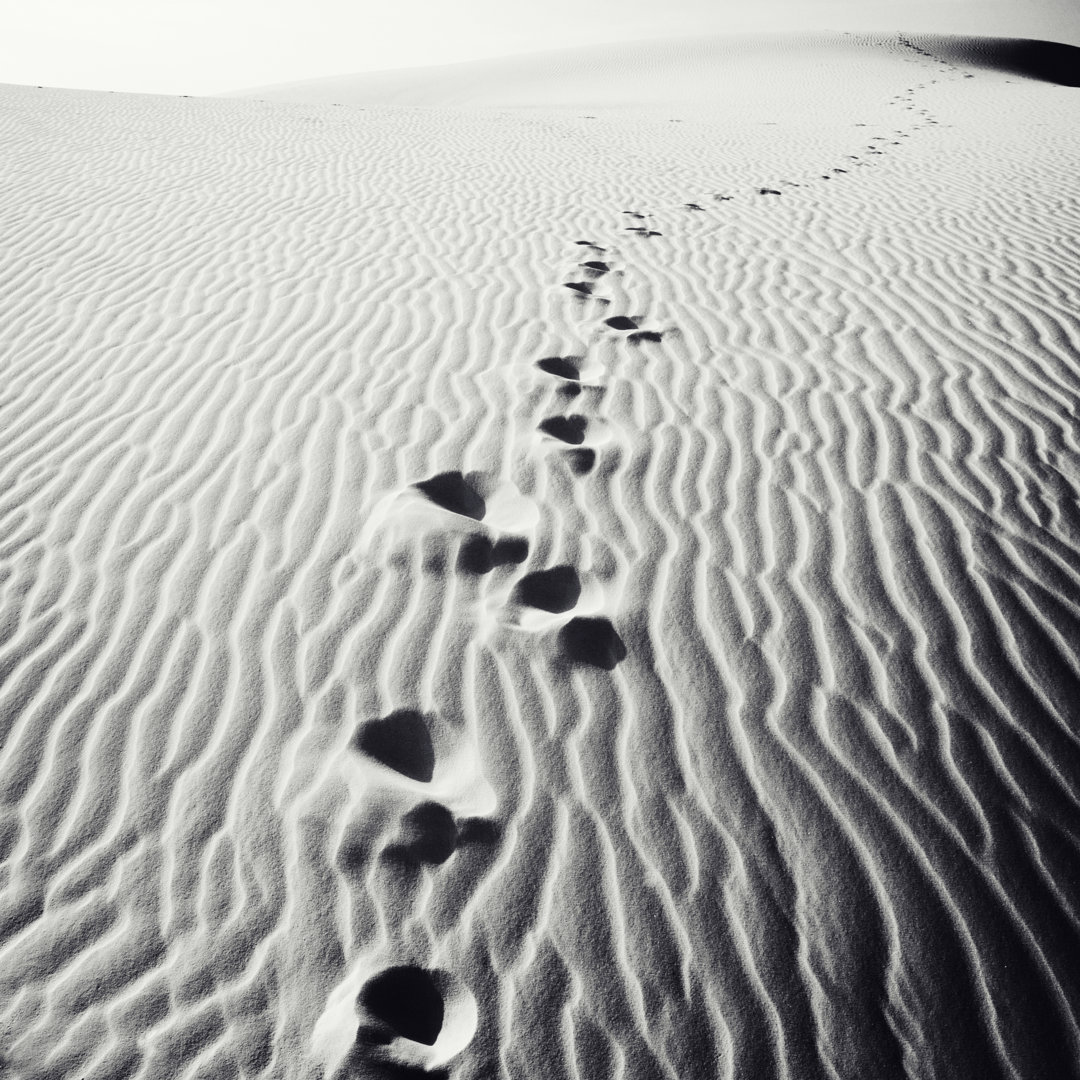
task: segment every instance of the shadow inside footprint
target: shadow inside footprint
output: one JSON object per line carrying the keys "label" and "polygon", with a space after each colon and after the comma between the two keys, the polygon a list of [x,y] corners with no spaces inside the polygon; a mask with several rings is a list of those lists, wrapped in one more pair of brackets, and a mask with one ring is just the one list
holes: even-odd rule
{"label": "shadow inside footprint", "polygon": [[469,537],[460,547],[457,563],[458,572],[480,575],[489,573],[494,567],[522,563],[527,556],[529,548],[528,541],[522,537],[510,537],[501,539],[493,543],[488,537],[477,535]]}
{"label": "shadow inside footprint", "polygon": [[601,617],[590,618],[574,617],[559,631],[559,642],[565,656],[574,663],[593,666],[610,671],[627,656],[626,647],[609,620]]}
{"label": "shadow inside footprint", "polygon": [[392,857],[402,857],[409,862],[440,865],[456,851],[458,835],[457,826],[452,814],[446,807],[434,802],[427,802],[419,805],[403,816],[402,823],[403,841],[389,849],[386,854]]}
{"label": "shadow inside footprint", "polygon": [[660,342],[662,339],[662,332],[654,331],[638,331],[628,335],[627,340],[632,343],[638,343],[643,341],[654,342]]}
{"label": "shadow inside footprint", "polygon": [[610,271],[610,266],[606,263],[602,261],[586,261],[582,266],[597,273],[599,276]]}
{"label": "shadow inside footprint", "polygon": [[635,319],[625,316],[615,316],[604,320],[607,326],[617,330],[637,330],[638,324]]}
{"label": "shadow inside footprint", "polygon": [[561,613],[572,609],[580,597],[581,589],[579,577],[575,569],[569,565],[561,565],[542,571],[531,573],[522,578],[515,590],[514,599],[519,603],[553,613]]}
{"label": "shadow inside footprint", "polygon": [[584,295],[590,295],[593,290],[593,285],[588,282],[566,282],[563,286]]}
{"label": "shadow inside footprint", "polygon": [[596,452],[591,447],[566,451],[566,455],[571,469],[575,475],[584,475],[591,471],[596,461]]}
{"label": "shadow inside footprint", "polygon": [[569,383],[560,387],[557,393],[561,397],[567,399],[573,399],[579,396],[582,390],[579,384]]}
{"label": "shadow inside footprint", "polygon": [[577,365],[579,358],[568,356],[564,357],[554,356],[543,358],[536,363],[539,368],[549,374],[572,381],[577,381],[580,377]]}
{"label": "shadow inside footprint", "polygon": [[371,1015],[391,1029],[396,1035],[426,1045],[434,1045],[442,1028],[444,1016],[444,1001],[431,972],[417,967],[401,966],[386,969],[368,981],[360,992],[359,1002]]}
{"label": "shadow inside footprint", "polygon": [[553,417],[542,421],[539,427],[542,431],[563,442],[575,445],[583,444],[588,421],[585,416],[578,414],[565,417]]}
{"label": "shadow inside footprint", "polygon": [[446,510],[481,521],[486,513],[486,505],[484,499],[460,472],[453,471],[439,474],[427,480],[416,483],[415,486],[430,500]]}
{"label": "shadow inside footprint", "polygon": [[420,712],[413,710],[398,710],[385,717],[369,721],[361,725],[353,739],[353,746],[388,767],[413,780],[428,782],[433,778],[435,761],[434,748],[425,718]]}

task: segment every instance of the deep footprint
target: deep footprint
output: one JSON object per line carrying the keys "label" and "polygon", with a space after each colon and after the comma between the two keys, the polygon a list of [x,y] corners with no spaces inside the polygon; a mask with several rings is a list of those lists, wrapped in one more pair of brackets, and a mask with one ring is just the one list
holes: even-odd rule
{"label": "deep footprint", "polygon": [[522,578],[515,589],[514,598],[519,603],[553,613],[561,613],[572,609],[578,602],[581,592],[580,580],[575,569],[568,565],[561,565],[542,571],[531,573]]}
{"label": "deep footprint", "polygon": [[578,414],[565,417],[553,417],[542,421],[539,427],[542,431],[563,442],[578,446],[583,443],[588,422],[585,416]]}
{"label": "deep footprint", "polygon": [[387,969],[369,980],[360,992],[359,1003],[374,1017],[401,1037],[426,1045],[434,1045],[442,1028],[444,1016],[444,1002],[432,972],[416,967],[402,966]]}
{"label": "deep footprint", "polygon": [[596,452],[591,447],[566,451],[566,456],[571,469],[575,475],[584,475],[591,471],[595,465],[596,459]]}
{"label": "deep footprint", "polygon": [[627,340],[631,343],[638,343],[643,341],[658,342],[662,341],[662,333],[657,331],[638,331],[628,335]]}
{"label": "deep footprint", "polygon": [[461,473],[455,471],[442,473],[414,485],[428,498],[441,507],[452,512],[478,520],[482,520],[486,512],[486,505],[484,499]]}
{"label": "deep footprint", "polygon": [[593,285],[588,282],[566,282],[563,286],[583,295],[590,295],[593,290]]}
{"label": "deep footprint", "polygon": [[559,631],[559,643],[565,656],[574,663],[597,667],[609,671],[628,656],[624,643],[609,620],[602,617],[588,618],[575,616]]}
{"label": "deep footprint", "polygon": [[387,856],[403,858],[406,862],[439,865],[447,861],[458,847],[458,829],[452,813],[446,807],[434,802],[427,802],[419,805],[403,816],[402,823],[402,842],[387,850]]}
{"label": "deep footprint", "polygon": [[459,551],[457,566],[459,572],[481,575],[489,572],[496,567],[521,563],[527,558],[529,547],[528,541],[522,537],[509,537],[493,542],[487,537],[475,535],[468,538],[462,545]]}
{"label": "deep footprint", "polygon": [[434,775],[435,756],[427,721],[421,712],[413,710],[398,710],[385,717],[369,721],[361,725],[353,739],[354,748],[367,754],[384,765],[411,779],[429,783]]}
{"label": "deep footprint", "polygon": [[543,358],[537,362],[537,366],[547,373],[567,380],[576,381],[580,378],[578,367],[579,357],[569,356],[562,357],[555,356]]}
{"label": "deep footprint", "polygon": [[614,329],[619,330],[635,330],[639,327],[636,320],[632,318],[624,316],[615,316],[604,320],[605,324]]}

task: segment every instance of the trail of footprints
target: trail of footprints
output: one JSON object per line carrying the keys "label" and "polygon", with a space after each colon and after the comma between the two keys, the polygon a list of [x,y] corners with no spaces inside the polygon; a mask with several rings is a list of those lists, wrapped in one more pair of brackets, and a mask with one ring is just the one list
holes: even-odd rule
{"label": "trail of footprints", "polygon": [[[917,119],[905,129],[895,129],[886,134],[881,133],[870,136],[861,152],[847,155],[848,167],[835,166],[802,182],[791,180],[777,180],[774,186],[759,186],[752,197],[769,199],[782,196],[785,188],[806,188],[819,181],[830,181],[850,174],[853,168],[864,168],[876,164],[870,159],[887,156],[891,147],[902,147],[902,140],[925,128],[939,126],[940,122],[928,109],[916,107],[916,93],[940,81],[933,78],[907,88],[888,102],[916,114]],[[940,74],[974,78],[971,73],[962,71],[957,65],[940,58],[901,35],[896,39],[899,45],[913,54],[911,61],[928,67],[933,65]],[[625,226],[624,231],[646,238],[664,235],[649,222],[653,215],[634,210],[623,212],[633,223]],[[714,202],[739,202],[742,196],[724,192],[715,192],[710,196]],[[587,294],[591,293],[590,282],[567,282],[565,287]],[[692,201],[681,204],[683,209],[693,212],[707,212],[708,206]],[[869,127],[864,123],[855,123],[856,129]]]}
{"label": "trail of footprints", "polygon": [[[355,1037],[343,1060],[338,1053],[334,1078],[361,1076],[397,1080],[424,1077],[446,1080],[448,1062],[469,1044],[477,1025],[477,1006],[469,989],[454,973],[417,963],[411,955],[372,970],[370,954],[361,958],[334,993],[314,1036],[324,1040],[344,1010],[356,1020]],[[348,752],[373,766],[385,790],[409,794],[392,805],[399,807],[396,838],[378,853],[378,859],[412,874],[439,874],[455,853],[471,845],[497,845],[501,834],[492,816],[457,816],[450,806],[457,781],[453,762],[440,763],[440,754],[454,752],[439,715],[401,709],[359,723]],[[415,491],[448,516],[447,524],[463,534],[457,551],[456,572],[480,578],[498,571],[516,576],[508,597],[511,607],[546,614],[540,626],[554,628],[555,664],[610,672],[627,657],[627,649],[612,621],[603,615],[573,615],[584,590],[578,568],[565,563],[525,571],[530,551],[529,539],[488,526],[489,508],[479,477],[451,470],[413,483]],[[546,417],[539,422],[539,433],[554,443],[573,476],[586,476],[596,465],[597,449],[585,445],[592,418],[587,411],[562,411]],[[554,384],[553,400],[572,408],[584,393],[580,356],[548,356],[537,359],[536,368]],[[361,834],[338,851],[337,868],[356,889],[370,886],[368,840]],[[565,283],[583,302],[611,303],[592,291],[613,266],[598,257],[579,263],[584,280]],[[661,340],[661,332],[640,329],[640,318],[617,314],[602,321],[610,330],[624,333],[628,343]],[[383,912],[384,917],[406,921],[410,905],[406,901]],[[356,798],[371,801],[379,797],[369,784]],[[590,241],[576,242],[602,255],[605,250]]]}
{"label": "trail of footprints", "polygon": [[[338,1005],[352,1009],[357,1022],[355,1041],[334,1077],[366,1076],[397,1080],[424,1077],[447,1080],[449,1062],[467,1046],[476,1030],[478,1008],[470,990],[453,973],[413,962],[412,956],[371,971],[369,958],[340,985],[347,998]],[[410,709],[401,709],[360,723],[349,748],[383,772],[386,788],[408,787],[414,799],[410,808],[401,810],[397,837],[378,856],[415,874],[438,874],[457,852],[472,845],[497,845],[500,831],[490,816],[457,816],[446,803],[453,790],[453,763],[441,771],[450,777],[439,784],[440,717]],[[564,564],[519,573],[529,559],[529,539],[516,535],[495,536],[468,528],[458,546],[457,573],[480,577],[497,572],[520,574],[510,594],[511,605],[564,618],[554,638],[561,663],[612,672],[628,653],[610,618],[571,615],[582,596],[582,581],[575,566]],[[427,501],[454,517],[483,524],[489,506],[473,476],[446,471],[412,485]],[[541,434],[561,445],[559,453],[575,476],[584,476],[596,467],[597,450],[585,445],[592,419],[585,410],[550,414],[538,423]],[[580,278],[562,283],[583,304],[610,305],[611,300],[596,291],[613,268],[605,248],[588,239],[573,242],[595,256],[577,264]],[[584,356],[542,356],[535,366],[557,384],[554,399],[572,405],[583,393],[581,370]],[[662,341],[663,331],[642,328],[640,316],[614,314],[601,320],[608,330],[624,334],[629,345]],[[663,235],[640,210],[624,210],[623,231],[645,238]],[[338,856],[338,870],[347,876],[366,865],[367,853],[353,854],[347,842]],[[895,138],[872,136],[866,152],[873,157],[885,153],[882,144],[901,145]],[[910,88],[892,101],[914,111],[913,94],[927,84]],[[779,188],[760,187],[759,196],[780,196]],[[696,213],[707,209],[698,202],[686,202],[683,207]],[[925,109],[920,111],[924,126],[938,123]],[[910,41],[900,39],[903,46],[933,60]],[[731,201],[735,196],[716,192],[715,201]],[[823,180],[849,171],[835,167]],[[408,904],[396,909],[403,920]],[[855,164],[867,164],[853,154]]]}

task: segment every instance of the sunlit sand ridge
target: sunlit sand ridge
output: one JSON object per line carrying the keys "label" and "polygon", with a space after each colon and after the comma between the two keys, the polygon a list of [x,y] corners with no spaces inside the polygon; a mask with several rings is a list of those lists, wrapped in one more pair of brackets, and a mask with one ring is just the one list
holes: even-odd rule
{"label": "sunlit sand ridge", "polygon": [[1080,744],[1080,440],[1080,124],[1060,52],[895,34],[597,50],[508,72],[490,63],[421,85],[339,81],[329,101],[207,100],[0,87],[4,256],[0,272],[0,1075],[38,1080],[491,1077],[591,1080],[1074,1078],[1080,1076]]}

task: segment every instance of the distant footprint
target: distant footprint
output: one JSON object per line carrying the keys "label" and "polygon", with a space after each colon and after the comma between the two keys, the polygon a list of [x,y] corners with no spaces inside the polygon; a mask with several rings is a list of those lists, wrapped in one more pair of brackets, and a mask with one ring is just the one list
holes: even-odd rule
{"label": "distant footprint", "polygon": [[581,584],[576,570],[571,565],[560,565],[549,569],[528,574],[516,586],[513,597],[516,602],[551,613],[561,613],[571,610],[577,604],[581,594]]}
{"label": "distant footprint", "polygon": [[416,483],[416,487],[433,502],[445,509],[457,514],[479,520],[484,518],[486,511],[485,500],[463,474],[455,471],[439,474],[427,480]]}
{"label": "distant footprint", "polygon": [[596,667],[610,671],[628,655],[625,645],[610,621],[602,617],[575,617],[560,629],[558,637],[560,647],[565,658],[575,664]]}
{"label": "distant footprint", "polygon": [[540,422],[539,429],[543,432],[563,442],[573,445],[583,444],[589,420],[584,415],[575,414],[567,417],[552,417]]}
{"label": "distant footprint", "polygon": [[602,261],[588,261],[580,265],[598,276],[609,273],[611,269],[610,265]]}

